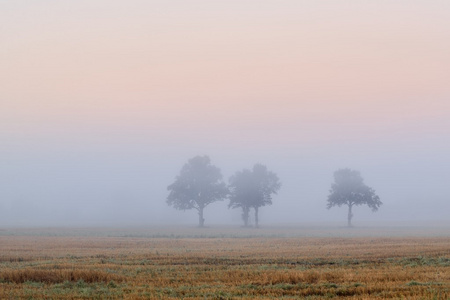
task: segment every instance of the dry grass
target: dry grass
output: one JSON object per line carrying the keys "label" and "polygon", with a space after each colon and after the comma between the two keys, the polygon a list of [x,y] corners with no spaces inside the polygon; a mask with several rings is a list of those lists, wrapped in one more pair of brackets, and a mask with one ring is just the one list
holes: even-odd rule
{"label": "dry grass", "polygon": [[111,280],[122,281],[123,277],[102,271],[85,269],[80,270],[74,269],[63,269],[59,266],[53,266],[54,269],[36,269],[28,267],[23,269],[11,269],[3,271],[0,278],[5,282],[18,283],[32,282],[53,283],[62,283],[66,281],[71,281],[75,282],[82,281],[89,283],[100,282],[110,282]]}
{"label": "dry grass", "polygon": [[450,237],[416,237],[402,238],[398,237],[316,238],[288,238],[266,237],[243,238],[170,238],[96,237],[70,237],[2,236],[0,240],[0,299],[126,299],[235,299],[246,298],[277,299],[282,297],[290,299],[302,298],[317,299],[329,298],[340,299],[450,299]]}

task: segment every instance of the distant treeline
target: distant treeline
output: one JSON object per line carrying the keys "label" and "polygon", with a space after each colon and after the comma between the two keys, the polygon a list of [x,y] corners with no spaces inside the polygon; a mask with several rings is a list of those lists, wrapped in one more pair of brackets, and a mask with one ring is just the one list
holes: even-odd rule
{"label": "distant treeline", "polygon": [[[224,182],[220,169],[212,164],[210,158],[206,155],[192,157],[181,169],[180,173],[172,184],[168,186],[169,193],[166,203],[178,210],[188,210],[193,209],[197,210],[199,218],[199,227],[204,227],[205,220],[204,215],[204,208],[214,202],[229,199],[228,208],[241,208],[244,226],[249,227],[250,210],[254,209],[254,217],[255,227],[259,226],[258,208],[272,204],[272,195],[276,195],[281,187],[281,183],[276,173],[268,170],[266,166],[258,163],[254,165],[252,169],[245,169],[238,171],[229,178],[228,185]],[[327,202],[327,208],[344,205],[348,206],[348,226],[352,226],[352,206],[367,205],[375,212],[382,203],[373,189],[365,185],[359,172],[347,168],[337,170],[334,174],[335,181],[331,187]]]}

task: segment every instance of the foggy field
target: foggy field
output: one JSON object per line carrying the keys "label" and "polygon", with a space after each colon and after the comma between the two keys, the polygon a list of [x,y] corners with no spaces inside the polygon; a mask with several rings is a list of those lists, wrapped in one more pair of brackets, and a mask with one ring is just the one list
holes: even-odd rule
{"label": "foggy field", "polygon": [[399,298],[414,299],[448,299],[450,295],[450,236],[448,227],[424,228],[420,230],[406,227],[365,228],[291,227],[248,229],[235,227],[199,228],[164,227],[116,229],[87,228],[7,229],[0,230],[0,298],[25,299],[71,299],[75,298],[120,299],[234,299],[247,298],[276,299],[280,298],[293,299],[301,297],[312,299],[332,298],[373,299]]}
{"label": "foggy field", "polygon": [[139,1],[131,0],[25,1],[3,0],[0,7],[0,300],[7,299],[450,299],[450,1],[336,1],[332,0],[242,1]]}
{"label": "foggy field", "polygon": [[129,238],[133,237],[138,238],[254,238],[259,237],[263,238],[304,237],[450,237],[450,223],[441,223],[418,223],[415,225],[408,223],[389,224],[385,226],[378,226],[368,223],[364,226],[350,228],[333,223],[312,223],[285,225],[271,225],[256,229],[251,227],[248,228],[236,226],[213,225],[209,227],[201,228],[194,226],[161,226],[139,227],[46,227],[20,228],[0,228],[0,236],[46,236],[51,237],[55,236],[84,237],[125,237]]}

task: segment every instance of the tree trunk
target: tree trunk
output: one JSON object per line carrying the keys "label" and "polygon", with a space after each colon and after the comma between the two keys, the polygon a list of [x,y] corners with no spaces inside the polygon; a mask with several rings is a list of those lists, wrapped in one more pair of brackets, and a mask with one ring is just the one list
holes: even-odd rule
{"label": "tree trunk", "polygon": [[198,211],[199,217],[199,227],[204,227],[204,223],[205,219],[203,217],[203,213],[204,207],[199,207]]}
{"label": "tree trunk", "polygon": [[253,208],[255,209],[255,227],[258,228],[259,226],[258,211],[258,207]]}
{"label": "tree trunk", "polygon": [[348,211],[348,227],[352,227],[352,225],[351,221],[353,216],[352,211],[352,204],[349,204],[348,207],[349,208]]}
{"label": "tree trunk", "polygon": [[242,216],[244,222],[244,226],[247,227],[248,227],[249,219],[249,207],[242,207],[243,211]]}

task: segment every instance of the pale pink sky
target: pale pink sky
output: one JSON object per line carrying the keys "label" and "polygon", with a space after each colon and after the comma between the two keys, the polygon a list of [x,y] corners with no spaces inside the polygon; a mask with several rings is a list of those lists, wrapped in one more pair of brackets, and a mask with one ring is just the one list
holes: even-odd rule
{"label": "pale pink sky", "polygon": [[[0,194],[0,223],[19,224],[36,220],[46,225],[48,211],[61,220],[116,220],[122,211],[131,221],[166,220],[183,220],[188,214],[176,213],[165,205],[166,189],[186,160],[194,155],[208,154],[223,171],[226,180],[235,171],[262,162],[279,174],[284,188],[265,217],[280,221],[345,219],[325,209],[325,201],[333,171],[341,167],[357,168],[380,195],[386,207],[374,216],[368,211],[365,217],[377,219],[447,218],[450,167],[450,1],[356,0],[343,1],[295,0],[167,0],[149,1],[89,0],[65,1],[53,0],[31,1],[7,0],[0,3]],[[228,222],[228,215],[222,210],[217,216]],[[91,205],[87,211],[80,203]]]}
{"label": "pale pink sky", "polygon": [[62,128],[69,134],[84,134],[83,127],[88,131],[114,131],[120,128],[125,131],[165,132],[181,140],[193,132],[205,137],[212,133],[229,136],[232,143],[240,144],[249,134],[255,139],[271,136],[281,143],[299,138],[303,142],[312,142],[322,135],[325,141],[341,131],[355,139],[389,134],[398,130],[416,132],[418,123],[430,130],[446,131],[450,112],[450,4],[444,1],[215,1],[79,1],[73,2],[47,1],[36,3],[21,1],[6,1],[1,9],[0,88],[2,131],[11,131],[15,134],[50,134],[52,126]]}

